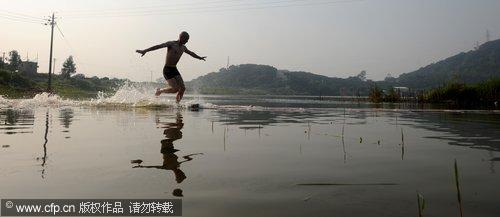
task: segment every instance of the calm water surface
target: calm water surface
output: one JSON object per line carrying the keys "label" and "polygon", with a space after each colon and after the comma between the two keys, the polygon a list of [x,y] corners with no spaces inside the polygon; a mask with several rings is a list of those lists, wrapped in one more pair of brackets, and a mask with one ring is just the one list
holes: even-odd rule
{"label": "calm water surface", "polygon": [[[300,98],[241,99],[220,97],[205,99],[214,105],[259,105],[255,107],[226,106],[214,109],[202,109],[198,111],[176,108],[149,109],[143,108],[114,108],[82,106],[38,106],[27,108],[11,108],[4,106],[0,111],[0,198],[183,198],[183,216],[417,216],[416,191],[423,195],[426,201],[425,216],[459,216],[454,179],[453,162],[458,161],[465,216],[500,216],[500,176],[497,171],[500,165],[500,114],[488,112],[461,112],[414,110],[388,110],[372,109],[365,105],[352,106]],[[131,164],[136,159],[142,160],[142,164]],[[317,185],[313,184],[346,184],[342,185]]]}

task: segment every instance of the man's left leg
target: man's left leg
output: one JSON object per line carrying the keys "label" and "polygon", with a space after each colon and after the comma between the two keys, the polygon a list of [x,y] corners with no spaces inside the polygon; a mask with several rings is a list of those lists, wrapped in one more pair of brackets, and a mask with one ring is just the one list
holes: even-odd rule
{"label": "man's left leg", "polygon": [[176,97],[176,101],[179,102],[182,100],[184,93],[186,89],[184,83],[184,82],[181,75],[178,75],[173,78],[175,79],[178,86],[178,92]]}
{"label": "man's left leg", "polygon": [[159,89],[161,88],[157,88],[155,95],[158,96],[163,93],[175,93],[179,91],[179,86],[175,78],[169,78],[171,79],[167,79],[167,83],[169,86],[170,87]]}

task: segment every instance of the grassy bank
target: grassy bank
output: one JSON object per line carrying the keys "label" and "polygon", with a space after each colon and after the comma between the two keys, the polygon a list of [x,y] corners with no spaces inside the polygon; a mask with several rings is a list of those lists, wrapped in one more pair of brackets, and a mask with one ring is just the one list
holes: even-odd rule
{"label": "grassy bank", "polygon": [[437,88],[427,92],[423,96],[422,101],[429,103],[448,103],[459,106],[465,107],[469,107],[486,106],[495,104],[500,102],[500,78],[495,78],[487,81],[476,84],[467,85],[462,83],[451,83],[444,87]]}
{"label": "grassy bank", "polygon": [[[81,99],[86,99],[95,97],[99,91],[109,92],[113,92],[127,80],[121,79],[110,79],[106,77],[102,78],[95,77],[87,78],[82,75],[74,76],[70,78],[65,78],[60,75],[52,75],[52,88],[54,93],[64,98]],[[23,98],[32,97],[38,93],[46,91],[48,86],[48,74],[37,74],[29,75],[11,71],[0,69],[0,95],[1,95],[7,98]]]}
{"label": "grassy bank", "polygon": [[372,87],[369,96],[370,101],[375,103],[386,102],[408,102],[406,101],[422,103],[445,104],[453,107],[468,108],[480,108],[491,107],[500,104],[500,78],[495,78],[476,84],[467,84],[454,82],[442,87],[420,92],[416,96],[409,99],[402,99],[396,91],[392,87],[385,91],[376,86]]}

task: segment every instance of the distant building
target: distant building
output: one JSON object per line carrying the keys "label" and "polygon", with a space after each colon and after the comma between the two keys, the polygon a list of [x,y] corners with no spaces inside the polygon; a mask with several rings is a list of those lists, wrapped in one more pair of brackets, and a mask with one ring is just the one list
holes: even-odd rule
{"label": "distant building", "polygon": [[19,67],[19,72],[27,74],[37,74],[38,64],[37,62],[27,61],[22,61]]}

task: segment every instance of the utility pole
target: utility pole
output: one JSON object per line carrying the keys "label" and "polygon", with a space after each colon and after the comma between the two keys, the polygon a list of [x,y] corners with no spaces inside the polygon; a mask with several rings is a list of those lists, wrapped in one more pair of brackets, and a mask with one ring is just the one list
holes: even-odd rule
{"label": "utility pole", "polygon": [[486,42],[489,42],[490,40],[490,33],[488,29],[486,31]]}
{"label": "utility pole", "polygon": [[478,50],[480,46],[480,44],[477,40],[474,48],[474,50]]}
{"label": "utility pole", "polygon": [[227,61],[227,65],[226,69],[230,68],[229,67],[229,57],[228,55]]}
{"label": "utility pole", "polygon": [[53,39],[54,27],[56,23],[55,21],[55,17],[54,12],[51,17],[48,21],[49,23],[45,24],[51,26],[51,39],[50,46],[49,65],[49,72],[48,87],[47,92],[52,92],[51,84],[52,82],[52,68],[53,50]]}
{"label": "utility pole", "polygon": [[[0,65],[0,67],[3,67],[5,63],[4,60],[4,55],[1,59],[0,63],[3,65]],[[5,54],[5,53],[4,52],[4,54]]]}
{"label": "utility pole", "polygon": [[55,70],[56,62],[56,58],[53,58],[53,65],[52,70],[55,75],[55,71],[56,69]]}

